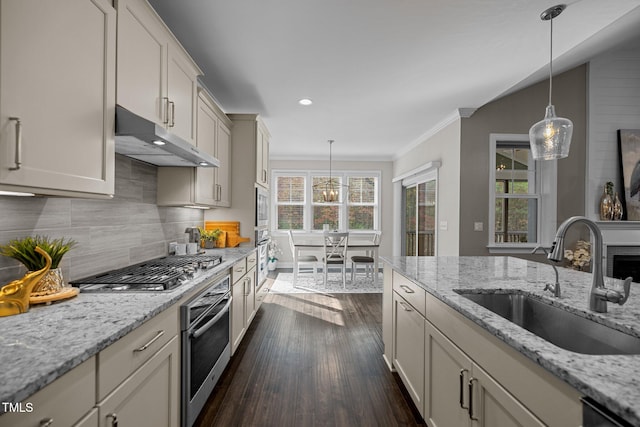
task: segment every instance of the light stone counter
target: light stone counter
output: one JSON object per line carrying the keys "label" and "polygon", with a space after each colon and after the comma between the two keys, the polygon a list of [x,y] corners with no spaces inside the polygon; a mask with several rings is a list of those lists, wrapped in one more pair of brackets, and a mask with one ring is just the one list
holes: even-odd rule
{"label": "light stone counter", "polygon": [[120,293],[81,293],[74,298],[49,305],[33,305],[27,313],[0,318],[0,402],[20,402],[83,362],[180,300],[184,296],[204,285],[205,281],[229,269],[237,261],[247,256],[254,248],[240,248],[207,250],[207,254],[222,254],[223,262],[192,282],[170,291],[145,293],[126,292]]}
{"label": "light stone counter", "polygon": [[[585,355],[564,350],[457,294],[454,290],[493,289],[509,290],[519,289],[540,297],[552,304],[592,319],[640,338],[640,284],[632,284],[631,295],[624,306],[608,303],[608,313],[596,313],[588,310],[588,301],[593,275],[559,267],[562,297],[557,299],[549,292],[543,290],[546,283],[554,283],[555,275],[550,265],[509,257],[380,257],[396,271],[420,285],[430,294],[437,298],[585,395],[593,398],[634,425],[640,425],[640,355]],[[615,288],[623,282],[605,277],[605,286]]]}

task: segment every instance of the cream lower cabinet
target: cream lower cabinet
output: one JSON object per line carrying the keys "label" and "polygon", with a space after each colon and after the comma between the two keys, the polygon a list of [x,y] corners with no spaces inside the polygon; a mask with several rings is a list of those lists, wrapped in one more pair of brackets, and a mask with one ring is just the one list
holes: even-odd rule
{"label": "cream lower cabinet", "polygon": [[544,425],[491,377],[427,321],[425,321],[425,357],[424,361],[425,377],[425,404],[424,417],[430,427],[460,426],[509,427],[539,427]]}
{"label": "cream lower cabinet", "polygon": [[101,427],[121,426],[154,427],[167,427],[179,425],[180,419],[180,347],[178,307],[174,306],[159,314],[99,353],[97,368],[97,395],[100,423]]}
{"label": "cream lower cabinet", "polygon": [[116,12],[109,0],[62,0],[58,1],[22,0],[0,2],[0,190],[26,192],[49,195],[107,198],[114,195],[115,169],[114,140],[116,49]]}
{"label": "cream lower cabinet", "polygon": [[[392,362],[414,403],[430,427],[471,426],[495,427],[540,426],[579,427],[582,421],[580,393],[447,305],[404,276],[385,265],[383,305],[383,336],[386,358],[392,353]],[[390,332],[385,333],[385,316],[392,318]]]}
{"label": "cream lower cabinet", "polygon": [[231,334],[232,354],[234,354],[239,345],[256,313],[256,255],[255,251],[246,258],[236,263],[232,269],[232,294],[231,317]]}
{"label": "cream lower cabinet", "polygon": [[71,426],[94,427],[98,426],[95,412],[96,358],[92,357],[59,378],[52,383],[20,403],[20,410],[16,412],[8,412],[0,416],[0,427],[38,427],[46,425],[57,426]]}
{"label": "cream lower cabinet", "polygon": [[424,362],[425,358],[424,349],[424,328],[425,321],[423,316],[403,298],[394,292],[393,299],[394,327],[393,364],[398,374],[401,378],[414,403],[422,415],[424,404]]}
{"label": "cream lower cabinet", "polygon": [[180,415],[179,411],[180,369],[179,361],[180,345],[179,337],[175,336],[103,400],[98,404],[100,427],[130,426],[143,427],[171,427],[179,425]]}

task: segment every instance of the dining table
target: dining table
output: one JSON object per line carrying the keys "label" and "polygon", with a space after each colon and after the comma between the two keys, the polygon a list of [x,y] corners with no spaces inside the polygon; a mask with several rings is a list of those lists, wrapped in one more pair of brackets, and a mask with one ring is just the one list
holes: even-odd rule
{"label": "dining table", "polygon": [[[356,233],[350,232],[348,237],[347,254],[350,252],[366,252],[368,256],[372,256],[374,260],[378,260],[379,243],[374,243],[372,233]],[[298,236],[294,236],[293,242],[296,249],[293,255],[294,267],[297,263],[297,258],[300,251],[316,251],[324,248],[324,233],[308,234]],[[374,274],[373,281],[375,285],[378,281],[379,269],[379,265],[376,261],[374,264]]]}

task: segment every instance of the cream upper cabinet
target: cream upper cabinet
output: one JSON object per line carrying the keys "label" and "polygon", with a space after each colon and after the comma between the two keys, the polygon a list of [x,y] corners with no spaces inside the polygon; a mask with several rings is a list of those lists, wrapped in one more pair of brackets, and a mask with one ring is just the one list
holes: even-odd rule
{"label": "cream upper cabinet", "polygon": [[0,4],[0,190],[30,192],[47,195],[94,197],[111,197],[114,192],[114,138],[116,47],[116,12],[108,0],[62,0],[53,2],[33,0],[3,0]]}
{"label": "cream upper cabinet", "polygon": [[269,188],[269,142],[270,136],[266,128],[261,121],[257,122],[256,149],[257,154],[256,159],[256,183],[266,188]]}
{"label": "cream upper cabinet", "polygon": [[215,171],[215,178],[217,195],[216,200],[216,206],[227,207],[231,206],[231,149],[231,122],[226,120],[218,122],[217,135],[216,152],[215,156],[220,161],[220,165]]}
{"label": "cream upper cabinet", "polygon": [[220,166],[216,168],[206,168],[162,167],[158,169],[158,189],[157,204],[167,206],[187,206],[226,207],[230,206],[230,176],[231,166],[230,152],[231,148],[230,133],[229,129],[231,122],[205,91],[200,89],[198,96],[196,114],[196,144],[199,149],[217,158],[220,162]]}
{"label": "cream upper cabinet", "polygon": [[118,30],[117,103],[125,108],[162,126],[191,143],[195,141],[195,117],[197,86],[197,77],[201,72],[146,0],[116,0],[118,15]]}

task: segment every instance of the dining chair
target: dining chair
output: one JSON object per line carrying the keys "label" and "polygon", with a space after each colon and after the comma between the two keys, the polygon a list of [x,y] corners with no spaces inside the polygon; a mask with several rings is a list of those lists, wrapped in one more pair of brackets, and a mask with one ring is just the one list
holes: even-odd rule
{"label": "dining chair", "polygon": [[[363,266],[366,280],[370,277],[373,283],[375,283],[377,279],[376,274],[376,264],[378,260],[374,258],[374,250],[370,249],[367,249],[364,255],[355,255],[351,256],[351,282],[354,283],[358,266]],[[381,238],[381,232],[379,231],[373,233],[371,237],[373,245],[379,245]]]}
{"label": "dining chair", "polygon": [[312,268],[314,276],[314,281],[318,282],[317,281],[318,267],[320,263],[319,259],[314,255],[301,255],[299,248],[295,246],[295,243],[292,230],[288,230],[289,242],[293,258],[293,287],[296,287],[297,279],[298,275],[301,271],[301,268]]}
{"label": "dining chair", "polygon": [[324,265],[324,283],[327,284],[329,267],[340,266],[342,275],[343,288],[346,288],[346,261],[349,232],[341,232],[327,231],[323,233],[324,241],[324,255],[323,259]]}

